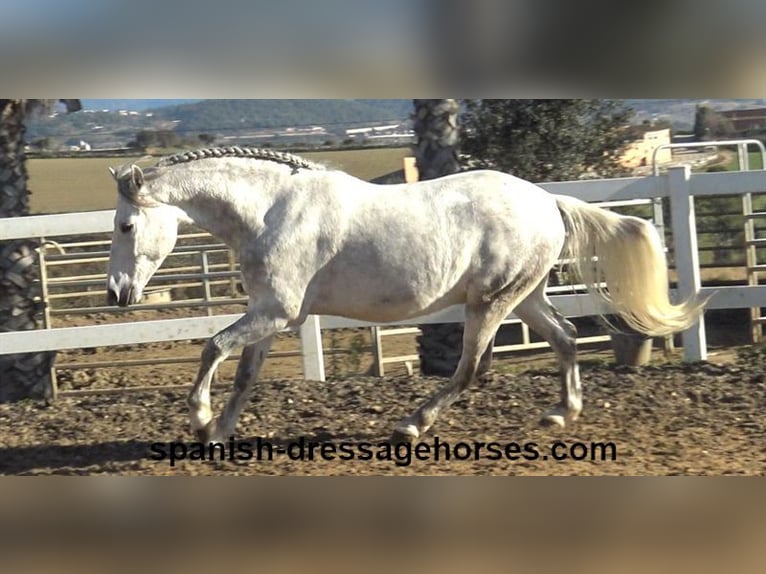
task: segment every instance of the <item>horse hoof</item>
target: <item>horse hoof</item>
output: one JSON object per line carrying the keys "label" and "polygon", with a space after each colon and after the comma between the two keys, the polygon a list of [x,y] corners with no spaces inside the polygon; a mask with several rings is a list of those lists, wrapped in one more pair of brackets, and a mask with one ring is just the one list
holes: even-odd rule
{"label": "horse hoof", "polygon": [[550,414],[541,418],[540,422],[540,426],[547,428],[551,427],[566,428],[566,420],[564,416],[556,414]]}
{"label": "horse hoof", "polygon": [[408,425],[405,427],[394,429],[389,442],[394,445],[404,443],[409,444],[415,441],[419,437],[419,433],[417,429],[414,425]]}
{"label": "horse hoof", "polygon": [[206,444],[217,442],[223,442],[218,435],[217,428],[217,419],[213,418],[203,428],[194,430],[198,442]]}

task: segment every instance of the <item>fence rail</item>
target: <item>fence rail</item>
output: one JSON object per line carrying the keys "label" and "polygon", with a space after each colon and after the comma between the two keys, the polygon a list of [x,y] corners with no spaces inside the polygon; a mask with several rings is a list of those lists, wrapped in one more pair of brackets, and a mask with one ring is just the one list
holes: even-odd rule
{"label": "fence rail", "polygon": [[[676,167],[662,175],[614,179],[548,183],[540,186],[553,193],[574,196],[590,202],[631,202],[638,205],[666,197],[670,205],[673,250],[678,278],[677,296],[687,296],[701,287],[694,198],[716,195],[739,196],[766,191],[766,171],[692,174],[688,167]],[[199,317],[54,328],[28,332],[0,333],[0,354],[32,352],[206,338],[228,325],[241,315],[227,314]],[[0,219],[0,241],[23,238],[36,238],[44,243],[60,237],[89,236],[112,231],[113,210],[82,213]],[[327,329],[378,326],[371,323],[335,317],[312,317],[300,328],[304,375],[308,379],[324,380],[324,364],[320,331]],[[711,295],[709,309],[766,307],[766,286],[748,285],[701,289],[703,295]],[[244,301],[244,298],[223,298],[210,295],[211,282],[219,280],[232,290],[236,267],[220,272],[210,264],[201,277],[204,288],[203,297],[185,301],[141,305],[140,309],[158,309],[179,306],[212,308]],[[555,305],[567,316],[584,316],[610,312],[590,295],[559,291],[550,294]],[[706,359],[704,323],[700,322],[682,334],[685,361],[693,361]],[[406,327],[433,322],[463,322],[463,307],[456,306],[428,316],[395,322],[397,327]],[[181,245],[174,256],[187,257],[222,247],[196,235],[203,244],[188,247]],[[103,241],[76,241],[71,244],[81,248],[100,247],[94,262],[104,264]],[[54,313],[89,313],[113,310],[106,307],[75,306],[65,310],[57,308]],[[189,274],[169,270],[165,278],[186,283]],[[50,259],[57,264],[78,259],[51,253]],[[95,272],[93,277],[82,277],[80,288],[98,284]],[[80,289],[77,293],[86,296],[95,294]],[[163,274],[157,274],[156,282],[163,281]],[[58,284],[54,281],[46,286],[48,290]]]}

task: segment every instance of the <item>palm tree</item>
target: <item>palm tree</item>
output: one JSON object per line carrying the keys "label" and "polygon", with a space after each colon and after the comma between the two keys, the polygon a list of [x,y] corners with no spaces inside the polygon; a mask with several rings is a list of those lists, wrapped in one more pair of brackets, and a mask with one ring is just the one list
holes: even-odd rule
{"label": "palm tree", "polygon": [[[459,108],[458,100],[453,99],[414,99],[414,130],[417,139],[415,153],[420,180],[433,179],[461,171],[457,153],[459,138],[458,116]],[[429,324],[419,326],[422,333],[417,339],[421,373],[425,375],[451,376],[457,367],[462,349],[463,325],[451,324]],[[492,343],[484,355],[479,368],[479,374],[490,368]]]}
{"label": "palm tree", "polygon": [[[29,214],[29,195],[24,147],[25,121],[32,111],[51,108],[57,100],[0,99],[0,218],[23,216]],[[39,301],[37,290],[38,273],[36,243],[30,240],[15,240],[0,243],[0,332],[34,329],[38,327]],[[51,379],[51,367],[56,353],[47,352],[15,355],[0,355],[0,402],[19,398],[48,396],[52,390]],[[60,100],[66,105],[67,111],[76,111],[80,109],[80,100]]]}

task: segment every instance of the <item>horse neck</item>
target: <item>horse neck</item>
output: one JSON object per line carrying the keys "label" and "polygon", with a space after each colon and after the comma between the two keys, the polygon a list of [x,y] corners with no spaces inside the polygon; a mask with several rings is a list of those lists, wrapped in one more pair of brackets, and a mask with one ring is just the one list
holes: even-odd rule
{"label": "horse neck", "polygon": [[199,226],[219,238],[232,247],[238,248],[246,234],[258,233],[263,224],[263,216],[274,201],[281,188],[279,173],[273,170],[253,171],[234,170],[230,172],[222,165],[220,169],[186,170],[179,170],[166,199],[168,203],[179,207]]}

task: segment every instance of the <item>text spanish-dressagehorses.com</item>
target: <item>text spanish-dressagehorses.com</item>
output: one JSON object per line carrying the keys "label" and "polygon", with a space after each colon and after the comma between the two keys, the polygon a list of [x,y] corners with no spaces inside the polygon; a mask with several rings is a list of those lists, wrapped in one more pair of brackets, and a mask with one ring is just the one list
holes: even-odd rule
{"label": "text spanish-dressagehorses.com", "polygon": [[340,442],[322,441],[300,437],[288,442],[273,442],[261,437],[250,440],[236,440],[232,437],[226,442],[155,442],[150,445],[150,460],[167,462],[172,467],[179,461],[272,461],[279,457],[286,457],[290,460],[311,462],[358,461],[364,462],[389,461],[400,467],[409,466],[415,461],[451,462],[488,460],[493,461],[579,461],[604,462],[617,460],[617,445],[612,442],[572,442],[554,441],[546,445],[531,442],[465,441],[450,443],[435,436],[428,441],[393,443],[384,441],[378,442]]}

